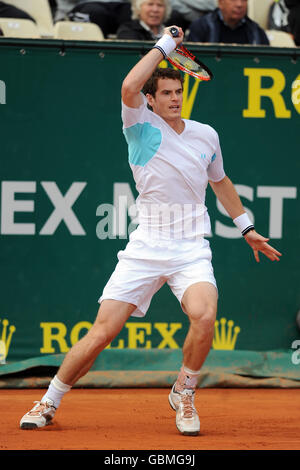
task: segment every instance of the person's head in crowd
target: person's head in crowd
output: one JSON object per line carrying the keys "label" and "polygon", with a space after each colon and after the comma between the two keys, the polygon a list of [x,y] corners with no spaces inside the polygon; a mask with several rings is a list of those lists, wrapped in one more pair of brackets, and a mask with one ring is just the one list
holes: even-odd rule
{"label": "person's head in crowd", "polygon": [[160,29],[162,24],[166,21],[169,16],[171,12],[171,6],[168,0],[134,0],[132,5],[133,19],[137,19],[143,22],[149,28],[155,33]]}
{"label": "person's head in crowd", "polygon": [[247,12],[247,0],[219,0],[218,3],[219,9],[221,10],[225,23],[232,27],[234,27],[246,16]]}

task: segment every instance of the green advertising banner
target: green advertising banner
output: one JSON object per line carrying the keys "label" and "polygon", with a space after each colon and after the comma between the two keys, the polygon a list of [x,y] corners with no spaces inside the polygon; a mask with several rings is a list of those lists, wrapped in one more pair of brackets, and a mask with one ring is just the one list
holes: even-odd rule
{"label": "green advertising banner", "polygon": [[[114,42],[88,43],[36,40],[0,40],[0,127],[1,131],[0,202],[0,354],[2,375],[10,364],[35,358],[62,357],[92,325],[98,310],[98,299],[117,262],[117,253],[126,246],[128,235],[137,225],[133,209],[137,193],[128,163],[126,143],[122,132],[120,91],[122,82],[129,70],[150,47],[149,43]],[[190,49],[205,61],[214,73],[214,79],[207,84],[185,75],[183,117],[209,124],[219,133],[226,172],[235,185],[245,207],[255,222],[258,233],[270,238],[270,243],[283,254],[280,262],[273,263],[262,256],[258,265],[251,250],[208,187],[206,204],[211,217],[212,232],[209,238],[213,253],[213,263],[219,290],[219,306],[211,357],[226,361],[225,351],[232,353],[282,351],[286,353],[285,369],[291,369],[294,378],[300,377],[300,332],[295,319],[300,306],[299,285],[299,208],[300,50],[263,47],[200,46],[191,44]],[[113,358],[117,350],[138,351],[143,358],[147,351],[177,351],[177,360],[187,331],[188,321],[177,300],[166,285],[154,296],[145,319],[131,318],[104,354]]]}

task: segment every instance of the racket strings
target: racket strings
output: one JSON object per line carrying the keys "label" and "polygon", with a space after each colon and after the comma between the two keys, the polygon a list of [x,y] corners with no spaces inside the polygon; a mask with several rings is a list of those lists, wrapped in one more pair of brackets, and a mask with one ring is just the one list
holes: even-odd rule
{"label": "racket strings", "polygon": [[210,70],[202,63],[189,51],[183,46],[180,46],[170,53],[167,58],[170,63],[182,71],[189,74],[194,77],[206,81],[210,80],[213,76]]}

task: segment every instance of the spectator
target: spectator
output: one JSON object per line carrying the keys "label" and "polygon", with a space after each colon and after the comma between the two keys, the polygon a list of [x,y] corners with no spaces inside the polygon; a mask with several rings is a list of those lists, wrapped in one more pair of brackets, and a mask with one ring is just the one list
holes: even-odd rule
{"label": "spectator", "polygon": [[55,11],[54,20],[55,22],[65,20],[67,19],[67,15],[79,2],[80,4],[80,0],[56,0],[56,7]]}
{"label": "spectator", "polygon": [[190,27],[190,33],[188,37],[188,41],[211,43],[227,43],[250,44],[258,44],[269,45],[269,41],[263,29],[255,22],[251,20],[247,15],[247,0],[219,0],[219,7],[212,12],[205,15],[193,22]]}
{"label": "spectator", "polygon": [[116,1],[100,0],[56,0],[57,6],[55,21],[58,21],[66,19],[74,21],[78,21],[91,22],[97,24],[101,29],[106,39],[109,34],[116,34],[117,29],[122,23],[130,20],[131,16],[131,4],[130,0],[120,0]]}
{"label": "spectator", "polygon": [[54,19],[57,7],[57,5],[56,0],[49,0],[49,4],[51,11],[53,19]]}
{"label": "spectator", "polygon": [[1,1],[0,2],[0,17],[5,18],[13,18],[28,19],[35,22],[35,21],[31,16],[21,9],[17,8],[14,6]]}
{"label": "spectator", "polygon": [[277,30],[287,32],[289,31],[288,22],[288,17],[289,11],[285,4],[285,0],[275,0],[271,5],[269,11],[267,30]]}
{"label": "spectator", "polygon": [[285,3],[289,11],[288,17],[289,31],[293,36],[295,44],[300,47],[300,0],[285,0]]}
{"label": "spectator", "polygon": [[166,26],[176,25],[181,27],[185,31],[190,27],[191,22],[199,18],[204,14],[209,12],[213,10],[217,7],[217,0],[171,0],[172,11],[170,17],[166,23]]}
{"label": "spectator", "polygon": [[120,39],[145,40],[155,40],[161,37],[165,28],[164,23],[170,14],[171,8],[169,0],[135,0],[132,6],[133,13],[132,20],[121,25],[117,32],[117,38]]}

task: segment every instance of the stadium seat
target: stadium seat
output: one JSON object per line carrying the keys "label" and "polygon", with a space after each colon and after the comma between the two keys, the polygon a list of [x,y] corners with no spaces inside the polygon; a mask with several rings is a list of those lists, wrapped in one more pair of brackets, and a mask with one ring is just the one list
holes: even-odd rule
{"label": "stadium seat", "polygon": [[103,33],[99,26],[93,23],[81,22],[64,21],[60,21],[55,24],[54,29],[54,38],[57,39],[69,40],[96,41],[103,41],[104,37]]}
{"label": "stadium seat", "polygon": [[249,18],[256,22],[265,30],[268,28],[268,17],[271,4],[272,6],[273,0],[248,0],[248,14]]}
{"label": "stadium seat", "polygon": [[296,46],[292,37],[290,34],[282,31],[274,30],[266,30],[266,33],[268,37],[271,46],[276,47],[296,47]]}
{"label": "stadium seat", "polygon": [[53,37],[53,22],[51,10],[48,0],[5,0],[5,2],[16,7],[21,9],[27,13],[35,20],[41,37]]}
{"label": "stadium seat", "polygon": [[0,28],[2,32],[4,37],[23,38],[32,38],[36,39],[40,37],[39,31],[36,25],[33,21],[27,19],[13,18],[0,18]]}

